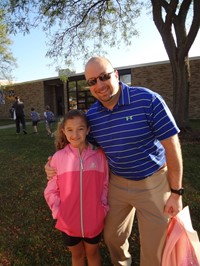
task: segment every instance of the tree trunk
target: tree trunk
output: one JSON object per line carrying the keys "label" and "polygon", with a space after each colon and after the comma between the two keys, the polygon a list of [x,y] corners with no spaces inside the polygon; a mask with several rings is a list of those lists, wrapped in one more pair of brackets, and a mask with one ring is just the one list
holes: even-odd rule
{"label": "tree trunk", "polygon": [[184,57],[175,61],[176,60],[171,60],[170,62],[172,67],[173,83],[173,114],[176,121],[180,129],[185,130],[186,130],[187,127],[189,122],[189,103],[190,81],[190,68],[189,61],[188,57]]}
{"label": "tree trunk", "polygon": [[[189,122],[189,102],[190,80],[190,69],[188,56],[189,50],[193,43],[196,37],[200,27],[200,0],[185,0],[181,1],[175,0],[167,1],[151,0],[153,11],[153,19],[156,26],[161,36],[172,67],[173,83],[173,114],[178,125],[180,129],[185,130],[187,129]],[[191,16],[190,27],[186,26],[188,22],[187,17],[188,13]],[[187,31],[187,27],[188,29],[188,34]]]}

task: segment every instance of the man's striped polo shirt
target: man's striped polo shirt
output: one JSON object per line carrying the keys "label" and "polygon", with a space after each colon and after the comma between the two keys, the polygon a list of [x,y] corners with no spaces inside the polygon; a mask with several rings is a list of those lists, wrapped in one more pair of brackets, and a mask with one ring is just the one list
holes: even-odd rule
{"label": "man's striped polo shirt", "polygon": [[108,159],[110,170],[116,175],[122,176],[129,179],[139,180],[151,175],[157,171],[165,162],[165,151],[160,141],[168,138],[178,133],[179,130],[170,111],[162,97],[158,94],[146,88],[138,87],[130,87],[120,81],[121,90],[121,94],[117,105],[111,110],[106,109],[99,101],[95,102],[88,111],[87,116],[90,122],[91,129],[90,134],[95,140],[104,150]]}

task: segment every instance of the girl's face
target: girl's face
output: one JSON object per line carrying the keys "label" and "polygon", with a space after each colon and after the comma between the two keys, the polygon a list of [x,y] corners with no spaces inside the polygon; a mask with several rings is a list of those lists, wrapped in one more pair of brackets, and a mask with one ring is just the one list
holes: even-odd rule
{"label": "girl's face", "polygon": [[70,144],[75,148],[79,148],[80,152],[86,147],[86,136],[89,132],[89,128],[87,128],[87,126],[84,120],[80,117],[75,117],[72,119],[68,119],[65,123],[63,130],[63,132],[65,135]]}

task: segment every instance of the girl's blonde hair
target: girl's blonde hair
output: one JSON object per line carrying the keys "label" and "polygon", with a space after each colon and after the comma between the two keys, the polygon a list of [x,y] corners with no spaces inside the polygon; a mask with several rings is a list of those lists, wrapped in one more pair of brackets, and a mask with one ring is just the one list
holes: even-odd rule
{"label": "girl's blonde hair", "polygon": [[89,123],[85,113],[81,110],[75,109],[68,111],[65,115],[63,119],[58,123],[57,129],[55,135],[55,146],[56,150],[58,150],[62,149],[69,143],[64,133],[63,132],[64,127],[67,120],[72,119],[76,117],[78,117],[82,118],[85,123],[88,129],[89,125]]}

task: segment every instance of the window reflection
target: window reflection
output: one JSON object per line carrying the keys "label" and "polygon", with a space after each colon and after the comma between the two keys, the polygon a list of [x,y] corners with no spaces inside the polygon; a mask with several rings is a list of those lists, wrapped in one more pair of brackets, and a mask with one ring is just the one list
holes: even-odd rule
{"label": "window reflection", "polygon": [[125,83],[130,86],[131,86],[131,74],[126,74],[124,75],[120,75],[120,80],[124,83]]}
{"label": "window reflection", "polygon": [[86,81],[84,80],[81,80],[77,81],[72,81],[68,82],[68,94],[69,104],[68,102],[69,109],[75,109],[88,110],[95,100],[93,96],[91,94],[89,88],[86,84]]}

